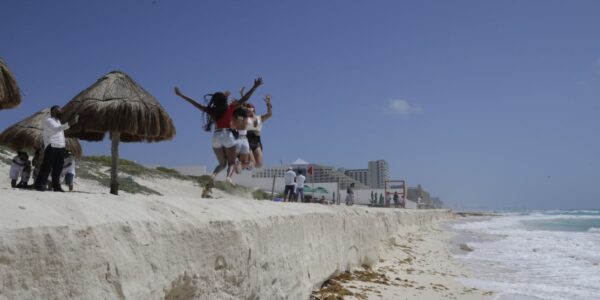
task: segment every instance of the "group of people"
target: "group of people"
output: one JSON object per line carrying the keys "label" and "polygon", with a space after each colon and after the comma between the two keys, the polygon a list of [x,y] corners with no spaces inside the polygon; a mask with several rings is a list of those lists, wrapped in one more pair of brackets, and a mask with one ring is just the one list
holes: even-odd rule
{"label": "group of people", "polygon": [[[62,112],[60,106],[55,105],[51,109],[50,117],[43,121],[43,136],[44,150],[41,165],[32,172],[32,165],[37,167],[37,161],[40,155],[39,150],[35,155],[33,161],[29,161],[29,157],[26,152],[20,151],[13,159],[9,173],[12,188],[34,188],[39,191],[51,190],[57,192],[64,192],[61,185],[61,179],[64,178],[64,182],[68,185],[70,191],[73,191],[73,180],[75,176],[75,157],[69,152],[65,150],[66,143],[63,131],[69,128],[69,124],[74,124],[79,120],[77,115],[68,123],[62,124],[60,120]],[[34,184],[30,187],[29,182],[32,174],[35,176]],[[47,182],[50,175],[51,177],[51,183]]]}
{"label": "group of people", "polygon": [[240,99],[233,99],[229,101],[230,92],[226,91],[205,95],[205,105],[183,94],[178,87],[175,87],[175,94],[187,101],[202,112],[205,122],[203,127],[205,131],[209,132],[213,131],[212,142],[212,147],[218,162],[211,176],[211,184],[221,171],[226,170],[226,181],[233,184],[233,177],[235,173],[240,173],[242,169],[249,170],[262,167],[263,161],[263,147],[261,139],[262,124],[272,116],[271,96],[267,94],[264,100],[268,111],[262,115],[257,115],[254,105],[248,101],[257,88],[263,84],[262,78],[256,78],[250,91],[246,92],[244,86],[240,91]]}
{"label": "group of people", "polygon": [[295,172],[290,165],[284,175],[284,184],[285,182],[283,202],[305,202],[304,191],[304,184],[307,178],[304,176],[302,171]]}
{"label": "group of people", "polygon": [[379,194],[379,203],[378,200],[378,194],[371,191],[371,206],[390,207],[393,199],[394,207],[399,208],[405,208],[406,203],[404,195],[401,196],[396,190],[393,194],[389,192],[385,192],[385,198],[383,193]]}

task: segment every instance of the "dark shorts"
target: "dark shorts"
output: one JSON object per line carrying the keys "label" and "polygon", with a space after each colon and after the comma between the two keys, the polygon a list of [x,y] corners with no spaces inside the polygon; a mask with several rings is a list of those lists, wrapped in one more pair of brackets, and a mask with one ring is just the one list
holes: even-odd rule
{"label": "dark shorts", "polygon": [[294,194],[295,186],[296,185],[286,185],[284,189],[284,196],[285,196],[289,194],[287,193]]}
{"label": "dark shorts", "polygon": [[72,185],[73,184],[74,174],[68,173],[69,174],[65,174],[65,184],[70,185]]}
{"label": "dark shorts", "polygon": [[262,150],[263,148],[260,135],[258,135],[252,131],[248,131],[247,136],[248,141],[250,146],[250,149],[253,151],[259,148]]}

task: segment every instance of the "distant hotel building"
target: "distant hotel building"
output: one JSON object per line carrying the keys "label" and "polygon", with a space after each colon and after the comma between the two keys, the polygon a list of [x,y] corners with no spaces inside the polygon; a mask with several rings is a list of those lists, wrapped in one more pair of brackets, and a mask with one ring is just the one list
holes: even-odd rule
{"label": "distant hotel building", "polygon": [[385,181],[390,179],[389,171],[389,167],[388,163],[384,160],[378,160],[374,161],[368,161],[368,167],[367,182],[369,187],[375,189],[385,189]]}
{"label": "distant hotel building", "polygon": [[345,170],[344,173],[347,176],[361,183],[366,186],[369,186],[368,181],[368,169],[352,169],[350,170]]}
{"label": "distant hotel building", "polygon": [[[283,177],[289,166],[293,166],[294,170],[301,170],[307,178],[307,183],[328,183],[335,182],[339,183],[340,189],[346,189],[350,184],[354,183],[356,189],[381,189],[385,188],[385,181],[389,179],[389,166],[385,160],[370,161],[368,164],[369,169],[350,169],[352,170],[337,169],[332,166],[327,166],[315,164],[310,164],[300,159],[289,165],[277,167],[264,168],[259,170],[255,170],[252,175],[253,178],[264,178]],[[312,166],[312,175],[308,173],[308,166]]]}
{"label": "distant hotel building", "polygon": [[[354,183],[356,189],[365,189],[369,188],[365,184],[350,177],[331,166],[326,166],[313,164],[309,165],[313,167],[312,175],[308,174],[308,164],[302,165],[292,164],[291,166],[296,170],[300,170],[306,177],[306,183],[330,183],[335,182],[339,183],[340,189],[346,189],[350,184]],[[280,167],[276,167],[266,168],[256,171],[252,174],[252,178],[264,178],[283,177],[286,171],[288,166],[284,166]]]}

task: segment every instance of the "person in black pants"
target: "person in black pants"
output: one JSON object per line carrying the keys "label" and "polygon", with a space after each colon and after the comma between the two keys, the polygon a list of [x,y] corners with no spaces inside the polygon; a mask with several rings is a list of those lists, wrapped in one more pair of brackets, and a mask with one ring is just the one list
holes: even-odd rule
{"label": "person in black pants", "polygon": [[[44,156],[40,170],[34,184],[37,191],[44,191],[50,173],[52,177],[52,190],[56,192],[64,192],[60,184],[60,177],[64,163],[65,143],[64,130],[69,129],[69,123],[61,124],[60,120],[62,112],[60,107],[55,105],[51,109],[51,116],[43,122],[43,138],[45,147]],[[72,125],[78,121],[78,115],[74,115]]]}

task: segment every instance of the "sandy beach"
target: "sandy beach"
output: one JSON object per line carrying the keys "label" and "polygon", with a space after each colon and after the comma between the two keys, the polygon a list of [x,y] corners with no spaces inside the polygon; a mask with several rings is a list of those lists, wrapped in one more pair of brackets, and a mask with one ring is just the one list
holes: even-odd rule
{"label": "sandy beach", "polygon": [[[449,210],[408,210],[260,201],[215,191],[215,199],[200,199],[200,186],[192,181],[138,176],[134,181],[153,188],[163,195],[147,195],[122,193],[118,196],[110,195],[105,188],[92,181],[77,179],[76,192],[58,193],[10,189],[7,177],[0,179],[0,299],[68,298],[91,299],[263,299],[347,299],[487,299],[490,293],[462,286],[455,278],[468,276],[468,272],[451,259],[447,241],[450,233],[437,229],[436,223],[457,218]],[[0,173],[8,173],[8,165],[0,163]]]}
{"label": "sandy beach", "polygon": [[359,268],[350,272],[346,272],[326,282],[321,289],[313,293],[312,299],[364,299],[493,299],[493,292],[467,287],[460,282],[458,278],[469,278],[471,274],[467,268],[452,258],[452,253],[460,250],[454,240],[456,233],[444,229],[438,223],[403,232],[396,238],[383,243],[381,259],[375,266]]}

